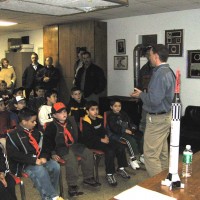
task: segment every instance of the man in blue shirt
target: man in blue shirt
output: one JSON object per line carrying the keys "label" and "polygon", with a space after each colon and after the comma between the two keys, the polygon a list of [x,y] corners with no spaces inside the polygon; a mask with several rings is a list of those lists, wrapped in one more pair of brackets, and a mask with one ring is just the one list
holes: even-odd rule
{"label": "man in blue shirt", "polygon": [[152,76],[150,82],[148,86],[148,91],[149,92],[145,93],[138,89],[134,87],[134,91],[130,96],[141,98],[143,105],[143,109],[147,112],[146,121],[146,127],[144,135],[144,159],[146,168],[150,176],[153,176],[164,170],[168,168],[168,146],[167,139],[169,135],[170,130],[171,114],[171,104],[173,100],[174,96],[175,80],[175,76],[173,72],[167,63],[168,55],[168,50],[165,46],[161,44],[157,44],[151,48],[150,53],[150,62],[154,67]]}

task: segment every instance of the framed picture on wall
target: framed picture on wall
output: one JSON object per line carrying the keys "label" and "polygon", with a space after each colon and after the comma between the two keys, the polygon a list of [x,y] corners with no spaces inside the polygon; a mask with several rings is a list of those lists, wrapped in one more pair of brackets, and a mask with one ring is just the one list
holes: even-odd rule
{"label": "framed picture on wall", "polygon": [[183,29],[178,29],[180,30],[166,30],[165,33],[165,45],[168,47],[169,51],[169,56],[172,57],[181,57],[183,52]]}
{"label": "framed picture on wall", "polygon": [[188,50],[188,63],[187,74],[187,78],[200,78],[200,50]]}
{"label": "framed picture on wall", "polygon": [[128,68],[128,56],[114,56],[114,70],[127,70]]}
{"label": "framed picture on wall", "polygon": [[125,39],[118,39],[120,40],[116,40],[116,53],[117,55],[122,54],[126,54],[126,48]]}

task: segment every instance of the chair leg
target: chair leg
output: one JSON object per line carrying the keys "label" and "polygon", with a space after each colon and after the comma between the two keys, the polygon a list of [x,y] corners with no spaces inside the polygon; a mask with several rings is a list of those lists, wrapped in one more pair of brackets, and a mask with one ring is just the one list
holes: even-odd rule
{"label": "chair leg", "polygon": [[101,155],[93,154],[94,161],[95,171],[96,178],[96,182],[99,183],[99,180],[98,167],[102,156]]}
{"label": "chair leg", "polygon": [[20,188],[21,198],[22,200],[26,200],[25,189],[23,181],[21,180],[20,184]]}
{"label": "chair leg", "polygon": [[64,193],[63,184],[62,171],[61,169],[60,172],[59,181],[60,195],[62,197],[64,197]]}

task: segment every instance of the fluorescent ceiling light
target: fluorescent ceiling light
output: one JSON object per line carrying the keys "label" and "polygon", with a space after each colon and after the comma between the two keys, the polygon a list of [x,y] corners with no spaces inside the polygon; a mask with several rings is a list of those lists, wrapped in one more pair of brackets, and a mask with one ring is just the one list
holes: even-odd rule
{"label": "fluorescent ceiling light", "polygon": [[18,23],[5,21],[0,21],[0,26],[9,26],[16,25]]}
{"label": "fluorescent ceiling light", "polygon": [[4,9],[8,10],[24,12],[31,13],[43,14],[48,15],[53,15],[58,16],[76,14],[84,12],[89,12],[91,11],[105,9],[110,8],[127,5],[129,3],[122,3],[126,0],[52,0],[8,0],[4,1],[0,0],[0,9]]}

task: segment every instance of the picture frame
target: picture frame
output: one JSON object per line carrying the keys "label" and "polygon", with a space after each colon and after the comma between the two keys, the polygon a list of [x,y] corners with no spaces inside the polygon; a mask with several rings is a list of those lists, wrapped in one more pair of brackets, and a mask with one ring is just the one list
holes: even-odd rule
{"label": "picture frame", "polygon": [[114,56],[114,70],[128,70],[128,56]]}
{"label": "picture frame", "polygon": [[126,54],[126,46],[125,39],[120,39],[116,40],[116,54],[118,55],[122,54]]}
{"label": "picture frame", "polygon": [[187,78],[200,78],[200,50],[189,50],[187,51],[188,53],[188,59],[187,74]]}
{"label": "picture frame", "polygon": [[179,29],[175,30],[166,30],[165,33],[165,45],[168,47],[169,51],[169,57],[182,57],[183,53],[183,29]]}

